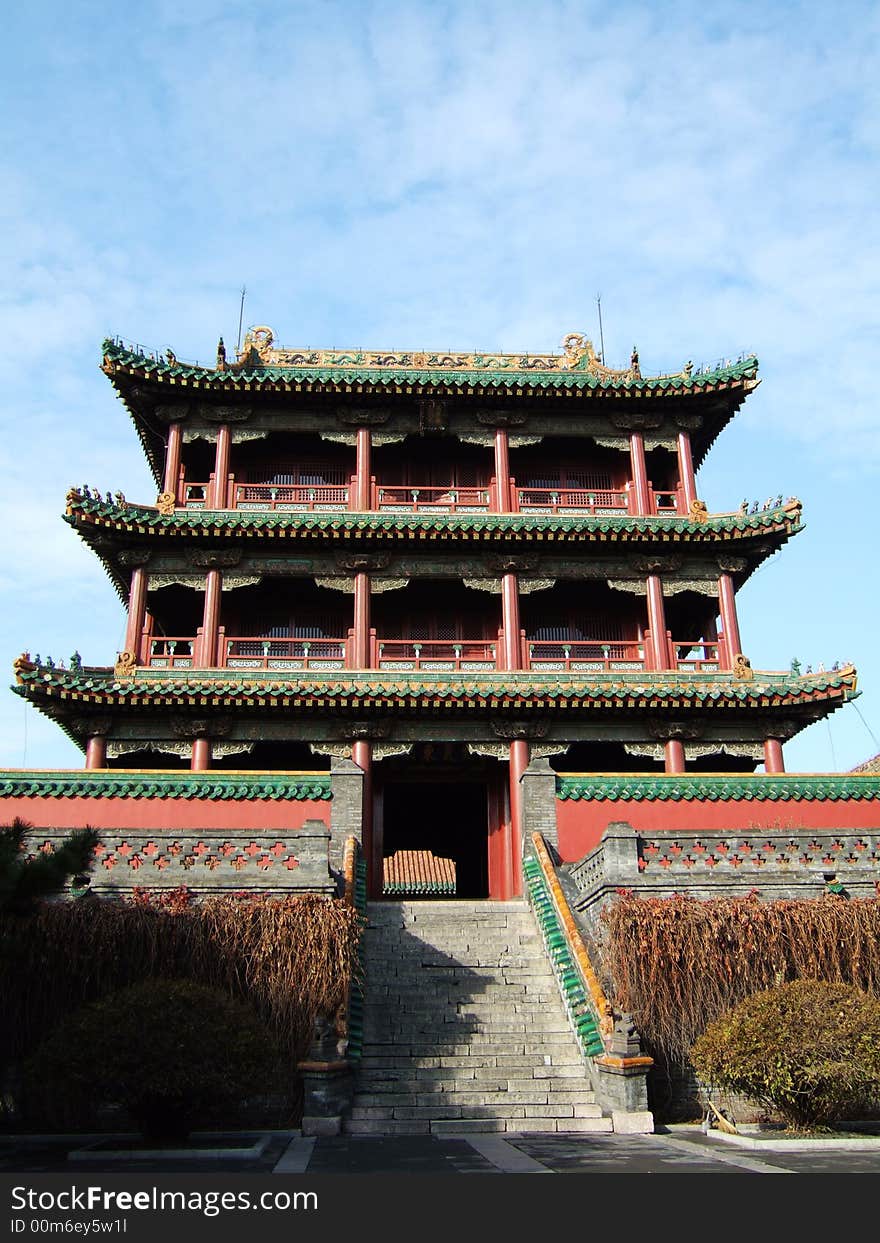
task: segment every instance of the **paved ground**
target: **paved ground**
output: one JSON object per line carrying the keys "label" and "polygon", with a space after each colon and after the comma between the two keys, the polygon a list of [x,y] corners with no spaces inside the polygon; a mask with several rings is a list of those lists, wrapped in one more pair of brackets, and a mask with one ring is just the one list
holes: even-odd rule
{"label": "paved ground", "polygon": [[880,1174],[880,1147],[868,1152],[820,1151],[809,1153],[759,1152],[732,1148],[702,1134],[698,1127],[676,1127],[652,1136],[594,1135],[398,1137],[394,1138],[354,1137],[306,1139],[288,1134],[274,1134],[262,1156],[247,1161],[150,1159],[120,1163],[98,1161],[75,1165],[67,1161],[67,1150],[81,1145],[73,1140],[39,1142],[0,1138],[0,1173],[27,1172],[182,1173],[370,1174],[385,1173],[432,1174],[556,1173],[568,1174],[643,1173],[855,1173]]}

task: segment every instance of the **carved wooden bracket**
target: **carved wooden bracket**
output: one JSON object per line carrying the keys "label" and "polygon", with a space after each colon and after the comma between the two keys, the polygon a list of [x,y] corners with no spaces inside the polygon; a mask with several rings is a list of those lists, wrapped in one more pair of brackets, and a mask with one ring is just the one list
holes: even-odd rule
{"label": "carved wooden bracket", "polygon": [[670,555],[654,554],[652,555],[635,555],[627,559],[633,570],[639,573],[655,574],[676,573],[682,568],[683,558],[677,555]]}
{"label": "carved wooden bracket", "polygon": [[374,572],[388,567],[391,560],[391,553],[345,553],[341,552],[336,554],[335,561],[338,568],[349,573],[366,572]]}
{"label": "carved wooden bracket", "polygon": [[494,736],[508,741],[531,740],[546,738],[551,723],[543,720],[525,721],[509,721],[491,720],[489,724]]}
{"label": "carved wooden bracket", "polygon": [[475,411],[475,415],[477,422],[484,426],[489,426],[499,428],[519,427],[527,423],[528,415],[525,411],[484,409]]}
{"label": "carved wooden bracket", "polygon": [[488,570],[492,575],[511,573],[523,574],[532,572],[538,568],[540,561],[538,554],[503,554],[487,556],[485,563]]}
{"label": "carved wooden bracket", "polygon": [[447,403],[439,400],[432,399],[418,401],[419,419],[419,425],[421,433],[447,430],[448,424],[448,412]]}
{"label": "carved wooden bracket", "polygon": [[117,552],[116,559],[121,566],[128,567],[139,567],[145,565],[150,561],[152,554],[152,550],[148,549],[124,549]]}
{"label": "carved wooden bracket", "polygon": [[223,406],[206,404],[199,405],[198,410],[199,415],[207,422],[219,425],[246,422],[252,417],[252,407],[243,405]]}
{"label": "carved wooden bracket", "polygon": [[190,565],[198,569],[218,569],[235,567],[241,562],[243,554],[242,548],[209,549],[194,548],[185,550],[185,558]]}
{"label": "carved wooden bracket", "polygon": [[390,410],[385,409],[367,408],[337,407],[336,412],[337,421],[345,426],[366,427],[380,426],[388,422],[390,415]]}
{"label": "carved wooden bracket", "polygon": [[175,737],[183,739],[209,738],[222,738],[227,736],[230,731],[231,723],[228,719],[221,717],[197,718],[191,718],[180,716],[172,716],[170,720],[171,729]]}
{"label": "carved wooden bracket", "polygon": [[732,555],[722,555],[718,557],[718,563],[719,571],[726,573],[738,573],[744,571],[748,565],[748,561],[746,558]]}
{"label": "carved wooden bracket", "polygon": [[182,422],[190,416],[193,410],[192,404],[187,403],[164,405],[157,405],[154,410],[155,416],[162,422],[167,423]]}
{"label": "carved wooden bracket", "polygon": [[663,415],[654,412],[642,411],[631,411],[629,412],[615,412],[610,415],[612,425],[622,431],[639,431],[658,428],[663,423]]}
{"label": "carved wooden bracket", "polygon": [[693,723],[676,721],[663,721],[654,719],[648,722],[647,726],[650,736],[662,741],[677,740],[684,741],[700,739],[704,732],[702,727]]}

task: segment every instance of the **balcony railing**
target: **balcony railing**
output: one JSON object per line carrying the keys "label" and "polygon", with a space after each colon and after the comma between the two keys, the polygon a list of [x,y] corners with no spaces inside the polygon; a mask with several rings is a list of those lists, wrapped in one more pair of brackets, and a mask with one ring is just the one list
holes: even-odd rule
{"label": "balcony railing", "polygon": [[405,671],[418,670],[439,672],[452,671],[476,672],[495,669],[497,662],[497,645],[494,641],[472,640],[439,640],[379,639],[376,643],[376,664],[379,669]]}
{"label": "balcony railing", "polygon": [[233,507],[239,510],[294,512],[343,512],[348,509],[349,485],[316,484],[312,485],[286,485],[245,483],[233,485]]}
{"label": "balcony railing", "polygon": [[[218,631],[217,667],[238,670],[300,670],[329,671],[353,668],[353,631],[345,638],[294,638],[267,636],[227,637],[222,626]],[[524,670],[539,673],[612,673],[656,669],[648,636],[641,640],[546,640],[522,639],[522,662]],[[501,640],[420,640],[408,638],[379,638],[371,631],[368,666],[378,670],[471,673],[498,670]],[[201,629],[197,636],[155,638],[145,635],[143,649],[148,667],[156,669],[184,669],[200,667]],[[722,642],[674,640],[667,635],[669,661],[664,668],[685,673],[714,673],[724,669]]]}
{"label": "balcony railing", "polygon": [[346,663],[346,640],[333,638],[317,638],[311,639],[263,637],[226,637],[221,644],[221,667],[240,669],[288,670],[293,669],[335,670],[344,668]]}
{"label": "balcony railing", "polygon": [[682,498],[678,490],[657,490],[652,488],[653,508],[655,513],[659,516],[676,516],[684,512]]}
{"label": "balcony railing", "polygon": [[626,490],[517,488],[516,493],[519,512],[539,514],[604,514],[621,515],[629,512],[629,494]]}
{"label": "balcony railing", "polygon": [[148,648],[148,665],[152,668],[194,668],[196,640],[194,636],[188,637],[170,637],[150,638]]}
{"label": "balcony railing", "polygon": [[[356,490],[354,477],[345,483],[281,484],[238,482],[230,474],[219,498],[213,473],[207,481],[187,480],[180,474],[176,503],[187,509],[219,508],[251,511],[306,512],[345,512],[355,505]],[[380,485],[372,477],[369,490],[369,512],[408,513],[486,513],[506,509],[502,497],[500,503],[494,478],[486,486]],[[636,494],[630,486],[620,489],[519,487],[511,480],[512,512],[539,515],[620,516],[637,513]],[[648,513],[660,516],[687,516],[681,489],[659,489],[649,486]]]}
{"label": "balcony railing", "polygon": [[528,665],[530,669],[537,672],[600,672],[640,670],[645,668],[645,646],[643,642],[626,640],[602,641],[559,641],[527,640]]}
{"label": "balcony railing", "polygon": [[209,481],[183,481],[181,485],[182,503],[185,508],[194,509],[203,509],[209,504]]}
{"label": "balcony railing", "polygon": [[492,497],[490,487],[395,486],[377,485],[374,489],[374,508],[379,512],[485,513],[490,510]]}
{"label": "balcony railing", "polygon": [[690,641],[673,640],[672,645],[673,667],[678,670],[686,672],[714,672],[720,670],[720,644],[716,642],[708,642],[700,640]]}

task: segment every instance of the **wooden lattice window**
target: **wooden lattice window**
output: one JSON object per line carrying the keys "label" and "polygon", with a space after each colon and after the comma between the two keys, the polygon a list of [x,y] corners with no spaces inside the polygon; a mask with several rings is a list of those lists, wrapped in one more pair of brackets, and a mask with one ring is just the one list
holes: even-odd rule
{"label": "wooden lattice window", "polygon": [[543,465],[528,469],[518,474],[517,483],[524,488],[546,489],[607,491],[615,488],[610,470],[600,469],[570,469],[563,466],[556,467]]}
{"label": "wooden lattice window", "polygon": [[528,638],[533,641],[554,642],[574,642],[588,640],[596,640],[602,642],[623,641],[626,637],[623,621],[605,614],[592,615],[574,615],[564,618],[546,619],[528,631]]}
{"label": "wooden lattice window", "polygon": [[343,486],[347,481],[346,469],[340,464],[314,462],[277,462],[275,463],[251,466],[245,473],[245,481],[254,485],[289,486]]}

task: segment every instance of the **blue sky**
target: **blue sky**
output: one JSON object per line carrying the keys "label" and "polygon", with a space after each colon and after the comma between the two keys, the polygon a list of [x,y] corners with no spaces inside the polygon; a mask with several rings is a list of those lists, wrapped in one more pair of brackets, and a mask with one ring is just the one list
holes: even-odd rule
{"label": "blue sky", "polygon": [[[28,12],[15,5],[4,16],[0,214],[3,546],[0,552],[0,653],[8,666],[21,650],[110,664],[124,634],[124,612],[98,564],[60,519],[68,485],[85,482],[150,503],[155,495],[130,422],[98,367],[101,338],[112,333],[210,362],[219,333],[235,341],[240,284],[247,284],[246,322],[271,324],[285,345],[551,350],[569,330],[596,336],[595,294],[601,292],[608,362],[625,365],[636,341],[645,374],[755,350],[764,382],[715,446],[699,478],[700,493],[715,511],[782,493],[802,497],[807,530],[762,567],[739,596],[744,648],[757,668],[853,659],[860,671],[861,698],[786,746],[790,770],[849,768],[880,749],[880,662],[874,628],[878,599],[875,545],[880,440],[875,398],[880,270],[877,248],[880,11],[870,3],[590,3],[577,0],[230,4],[222,0],[145,0],[134,6],[51,0]],[[57,728],[5,691],[0,696],[0,765],[80,765],[79,753]]]}

